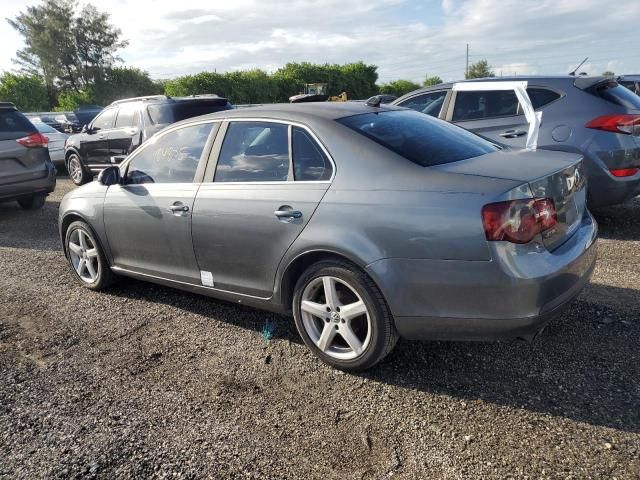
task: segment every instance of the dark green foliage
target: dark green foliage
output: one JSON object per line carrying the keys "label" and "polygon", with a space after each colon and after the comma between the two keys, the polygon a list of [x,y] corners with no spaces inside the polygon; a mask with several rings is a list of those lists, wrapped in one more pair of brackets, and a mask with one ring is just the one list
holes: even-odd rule
{"label": "dark green foliage", "polygon": [[18,74],[6,72],[0,76],[0,101],[8,101],[13,102],[21,111],[45,111],[49,109],[49,101],[46,87],[42,77],[32,74]]}
{"label": "dark green foliage", "polygon": [[482,59],[477,62],[470,65],[468,71],[465,75],[466,79],[482,78],[495,77],[495,74],[492,72],[491,67],[488,63],[486,59]]}
{"label": "dark green foliage", "polygon": [[420,88],[420,85],[414,82],[408,80],[404,80],[400,79],[383,84],[380,86],[379,90],[381,94],[387,94],[394,95],[399,97],[405,94]]}

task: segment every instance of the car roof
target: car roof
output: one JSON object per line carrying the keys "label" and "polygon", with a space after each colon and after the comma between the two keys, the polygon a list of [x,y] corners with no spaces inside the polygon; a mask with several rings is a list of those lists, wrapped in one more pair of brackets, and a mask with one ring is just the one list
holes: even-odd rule
{"label": "car roof", "polygon": [[11,102],[0,102],[0,109],[5,110],[17,110],[17,107]]}
{"label": "car roof", "polygon": [[198,101],[216,101],[222,104],[228,102],[227,98],[218,96],[217,94],[203,94],[201,95],[195,95],[179,97],[174,97],[163,95],[156,95],[136,97],[128,98],[117,100],[107,106],[110,107],[132,102],[163,103],[197,102]]}

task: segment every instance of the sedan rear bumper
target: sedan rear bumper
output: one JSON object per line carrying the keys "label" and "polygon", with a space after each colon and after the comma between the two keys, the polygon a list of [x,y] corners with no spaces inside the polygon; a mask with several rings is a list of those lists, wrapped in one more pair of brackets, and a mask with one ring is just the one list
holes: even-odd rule
{"label": "sedan rear bumper", "polygon": [[597,251],[597,226],[590,214],[586,214],[580,227],[567,242],[553,251],[498,242],[492,246],[494,260],[472,262],[439,260],[385,259],[369,265],[368,270],[381,289],[392,311],[398,333],[408,339],[457,340],[494,340],[520,337],[530,339],[563,310],[580,292],[588,282],[595,266]]}

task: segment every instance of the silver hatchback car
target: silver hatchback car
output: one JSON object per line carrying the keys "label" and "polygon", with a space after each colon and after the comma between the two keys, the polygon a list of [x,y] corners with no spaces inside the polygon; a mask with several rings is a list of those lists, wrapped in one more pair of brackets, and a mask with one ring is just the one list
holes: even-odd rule
{"label": "silver hatchback car", "polygon": [[269,105],[223,112],[183,121],[153,136],[117,167],[106,168],[97,180],[65,195],[60,207],[59,229],[65,253],[74,273],[84,286],[97,290],[106,287],[120,274],[282,313],[292,313],[300,335],[311,350],[326,363],[345,370],[362,370],[375,364],[391,351],[399,337],[414,339],[489,340],[514,337],[530,338],[579,293],[588,280],[595,265],[597,227],[586,207],[585,176],[581,156],[547,151],[507,151],[456,126],[404,108],[359,103]]}

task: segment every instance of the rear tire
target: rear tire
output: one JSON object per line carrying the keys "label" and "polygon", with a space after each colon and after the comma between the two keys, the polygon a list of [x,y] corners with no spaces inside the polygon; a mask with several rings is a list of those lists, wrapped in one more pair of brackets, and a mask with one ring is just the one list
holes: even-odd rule
{"label": "rear tire", "polygon": [[75,153],[71,153],[67,159],[66,164],[67,171],[71,180],[75,184],[79,186],[84,184],[90,181],[90,176],[83,166],[79,156]]}
{"label": "rear tire", "polygon": [[30,197],[21,198],[17,200],[20,207],[26,210],[36,210],[41,209],[44,205],[46,201],[46,195],[42,194],[34,195]]}
{"label": "rear tire", "polygon": [[347,261],[321,261],[308,268],[299,279],[295,288],[292,308],[297,329],[308,348],[324,362],[338,369],[348,371],[360,371],[370,368],[389,354],[397,342],[398,338],[391,313],[379,289],[367,274]]}
{"label": "rear tire", "polygon": [[82,221],[75,221],[68,226],[65,236],[65,245],[66,255],[70,265],[75,275],[83,286],[93,290],[101,290],[107,288],[115,282],[116,278],[109,266],[103,251],[95,237],[89,225]]}

